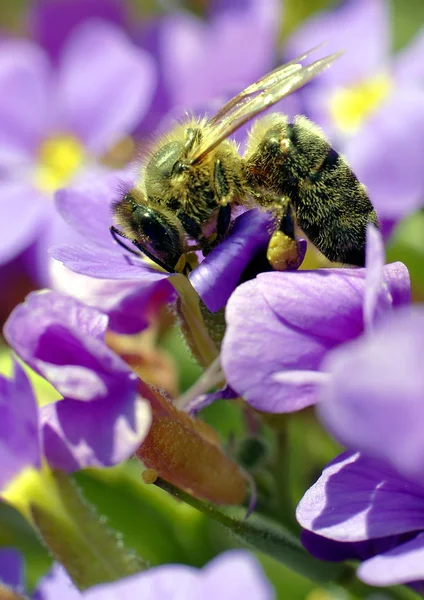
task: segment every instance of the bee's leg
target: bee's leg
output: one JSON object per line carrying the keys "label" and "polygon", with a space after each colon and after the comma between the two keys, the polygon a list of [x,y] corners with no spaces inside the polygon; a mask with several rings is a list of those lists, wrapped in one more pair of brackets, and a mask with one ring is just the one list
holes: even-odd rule
{"label": "bee's leg", "polygon": [[277,222],[277,226],[270,239],[267,251],[267,259],[271,265],[275,270],[285,270],[297,267],[298,263],[298,245],[295,234],[295,225],[296,223],[295,212],[291,202],[286,196],[282,198],[277,198],[272,201],[266,202],[266,206],[276,215]]}

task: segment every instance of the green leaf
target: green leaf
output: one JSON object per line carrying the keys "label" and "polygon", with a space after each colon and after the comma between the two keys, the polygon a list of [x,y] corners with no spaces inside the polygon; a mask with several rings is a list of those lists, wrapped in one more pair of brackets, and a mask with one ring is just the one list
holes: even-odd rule
{"label": "green leaf", "polygon": [[52,502],[46,502],[35,496],[30,503],[31,515],[41,536],[56,560],[62,563],[77,586],[83,589],[99,583],[116,580],[139,571],[145,566],[138,557],[123,546],[121,538],[106,525],[105,520],[84,499],[70,477],[60,472],[53,472],[50,476],[48,493],[55,496]]}
{"label": "green leaf", "polygon": [[212,558],[216,553],[225,548],[220,544],[212,543],[213,532],[211,530],[212,523],[196,510],[184,503],[176,502],[173,497],[154,486],[143,483],[141,476],[142,465],[136,459],[112,468],[81,471],[74,476],[84,495],[108,521],[111,527],[121,533],[126,546],[132,548],[152,566],[167,563],[183,563],[201,567]]}

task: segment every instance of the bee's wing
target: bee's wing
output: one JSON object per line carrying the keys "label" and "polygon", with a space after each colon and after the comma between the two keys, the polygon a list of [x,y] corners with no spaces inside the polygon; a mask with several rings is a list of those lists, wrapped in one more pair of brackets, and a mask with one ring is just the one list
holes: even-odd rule
{"label": "bee's wing", "polygon": [[240,127],[248,121],[283,98],[304,85],[325,69],[329,67],[332,63],[341,53],[336,53],[318,60],[306,66],[299,64],[310,52],[274,70],[244,90],[228,102],[212,117],[206,123],[206,134],[199,144],[195,146],[189,157],[191,164],[199,161],[209,152]]}

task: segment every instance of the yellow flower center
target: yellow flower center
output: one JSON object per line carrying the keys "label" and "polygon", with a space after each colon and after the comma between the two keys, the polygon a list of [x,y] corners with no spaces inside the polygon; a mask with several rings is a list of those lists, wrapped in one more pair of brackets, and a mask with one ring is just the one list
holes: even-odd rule
{"label": "yellow flower center", "polygon": [[362,82],[350,88],[340,88],[334,94],[330,104],[330,112],[338,128],[345,133],[350,134],[354,133],[359,129],[363,122],[383,101],[388,95],[392,87],[392,83],[389,77],[385,74],[380,74],[372,79]]}
{"label": "yellow flower center", "polygon": [[69,182],[76,172],[81,167],[84,157],[84,149],[82,145],[75,137],[68,135],[58,135],[46,139],[40,146],[38,156],[39,160],[35,176],[35,182],[38,188],[45,192],[51,193],[64,186]]}

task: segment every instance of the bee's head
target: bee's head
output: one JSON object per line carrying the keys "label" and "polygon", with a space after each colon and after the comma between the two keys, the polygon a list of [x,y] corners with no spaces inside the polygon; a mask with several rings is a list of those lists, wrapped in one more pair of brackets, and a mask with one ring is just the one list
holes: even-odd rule
{"label": "bee's head", "polygon": [[130,240],[138,249],[165,269],[171,272],[178,270],[178,263],[185,250],[184,236],[179,221],[168,211],[162,207],[146,202],[138,190],[127,192],[122,199],[114,204],[114,214],[117,222],[121,229],[120,234]]}
{"label": "bee's head", "polygon": [[215,206],[212,179],[213,172],[210,167],[210,156],[200,163],[192,164],[190,160],[190,155],[193,148],[200,139],[201,135],[201,129],[188,127],[181,135],[177,135],[171,140],[167,139],[155,149],[145,167],[143,180],[146,195],[149,200],[165,206],[174,212],[185,211],[187,205],[194,203],[199,207],[206,205]]}

